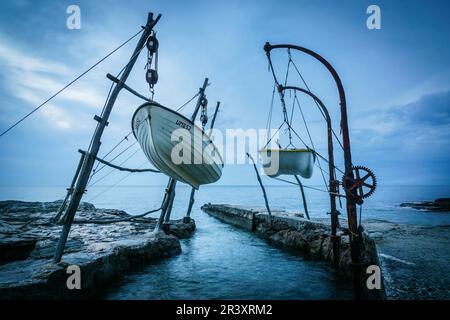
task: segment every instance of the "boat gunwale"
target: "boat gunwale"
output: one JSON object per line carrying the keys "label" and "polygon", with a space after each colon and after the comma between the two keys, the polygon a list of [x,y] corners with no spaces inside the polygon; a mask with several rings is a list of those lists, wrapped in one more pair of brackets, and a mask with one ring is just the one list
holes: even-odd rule
{"label": "boat gunwale", "polygon": [[154,101],[150,101],[152,102],[146,102],[138,107],[133,114],[131,122],[132,126],[132,131],[135,138],[136,138],[135,130],[133,125],[135,116],[139,110],[145,107],[150,105],[151,106],[161,107],[161,108],[166,110],[183,118],[183,119],[199,129],[202,133],[203,135],[207,137],[210,143],[213,143],[209,136],[203,129],[198,126],[191,120],[182,114],[174,110],[164,106]]}
{"label": "boat gunwale", "polygon": [[154,106],[159,107],[172,113],[182,118],[194,127],[201,131],[202,135],[207,137],[207,141],[207,145],[212,144],[214,147],[219,156],[221,164],[220,164],[223,169],[224,167],[224,161],[222,155],[218,150],[214,143],[206,132],[192,121],[182,114],[174,110],[164,106],[154,101],[150,101],[144,103],[137,108],[133,114],[131,121],[131,125],[133,134],[136,140],[138,140],[137,139],[134,126],[134,120],[137,113],[143,108],[149,106]]}

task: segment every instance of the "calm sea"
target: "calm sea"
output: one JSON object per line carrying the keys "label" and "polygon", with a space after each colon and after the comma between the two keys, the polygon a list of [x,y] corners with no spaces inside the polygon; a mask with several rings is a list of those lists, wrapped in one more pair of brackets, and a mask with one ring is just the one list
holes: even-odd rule
{"label": "calm sea", "polygon": [[[198,230],[191,239],[182,240],[182,254],[175,257],[157,262],[140,269],[127,276],[119,283],[108,289],[103,298],[110,299],[324,299],[351,298],[352,292],[348,282],[335,273],[326,263],[311,261],[301,256],[278,250],[253,235],[222,223],[202,212],[199,207],[206,202],[246,205],[261,207],[265,204],[258,186],[203,186],[197,194],[192,216],[196,221]],[[433,199],[450,196],[450,186],[380,186],[374,195],[365,202],[362,213],[363,220],[372,218],[388,220],[393,222],[426,225],[450,225],[450,214],[421,212],[397,206],[402,202]],[[111,189],[104,187],[95,187],[89,190],[84,200],[92,202],[98,207],[122,209],[132,214],[138,214],[159,207],[165,189],[161,187],[118,187]],[[64,197],[65,187],[0,187],[0,200],[52,201]],[[294,186],[267,186],[271,207],[303,212],[298,188]],[[325,217],[328,209],[327,194],[312,190],[306,190],[311,217]],[[191,188],[180,185],[177,190],[173,213],[173,218],[184,217]]]}

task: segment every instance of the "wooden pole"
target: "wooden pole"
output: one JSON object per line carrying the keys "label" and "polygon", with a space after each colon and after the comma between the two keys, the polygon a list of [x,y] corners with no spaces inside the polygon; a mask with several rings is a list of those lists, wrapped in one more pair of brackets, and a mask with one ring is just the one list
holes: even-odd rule
{"label": "wooden pole", "polygon": [[246,154],[253,163],[254,169],[256,173],[258,181],[262,190],[264,199],[265,201],[265,205],[269,215],[269,221],[272,222],[271,217],[271,212],[268,201],[267,195],[263,184],[261,179],[255,162],[252,156],[248,153]]}
{"label": "wooden pole", "polygon": [[133,67],[153,28],[159,20],[162,15],[158,15],[156,19],[153,19],[153,13],[149,13],[146,25],[138,42],[131,58],[124,70],[120,79],[120,83],[116,84],[100,117],[96,116],[95,118],[98,122],[88,152],[86,152],[74,192],[71,198],[65,214],[65,219],[64,224],[53,259],[55,263],[60,262],[71,226],[75,215],[85,190],[96,158],[101,144],[101,138],[116,100]]}
{"label": "wooden pole", "polygon": [[303,202],[304,208],[305,213],[308,220],[310,220],[310,218],[307,205],[306,199],[302,182],[301,181],[298,177],[299,176],[295,175],[294,176],[300,188]]}
{"label": "wooden pole", "polygon": [[215,124],[216,119],[220,105],[221,102],[219,101],[217,101],[216,107],[214,113],[211,123],[208,135],[211,135],[213,129]]}
{"label": "wooden pole", "polygon": [[192,188],[191,190],[189,202],[187,211],[185,219],[186,222],[189,222],[190,216],[194,202],[195,202],[195,188]]}
{"label": "wooden pole", "polygon": [[176,194],[176,190],[175,185],[170,194],[170,197],[168,203],[167,209],[167,213],[166,213],[164,222],[165,224],[169,224],[170,220],[170,214],[172,210],[175,196]]}
{"label": "wooden pole", "polygon": [[[174,199],[174,196],[171,196],[171,193],[174,193],[175,191],[177,180],[170,178],[168,183],[168,187],[171,186],[168,201],[166,210],[162,210],[161,215],[157,224],[157,228],[154,230],[159,230],[162,228],[166,230],[168,227],[163,225],[169,223]],[[203,85],[199,90],[199,95],[193,115],[191,117],[191,121],[194,122],[200,108],[202,101],[205,97],[205,91],[208,84],[209,79],[205,78]]]}
{"label": "wooden pole", "polygon": [[79,162],[75,173],[69,188],[67,189],[67,193],[65,198],[57,214],[53,219],[53,223],[54,222],[60,223],[63,220],[60,221],[61,216],[65,209],[69,198],[72,194],[73,193],[73,189],[78,178],[83,162],[84,162],[85,154],[81,154]]}
{"label": "wooden pole", "polygon": [[166,213],[169,206],[169,203],[173,187],[174,187],[175,180],[173,179],[169,179],[167,186],[165,190],[165,194],[162,203],[160,216],[155,227],[155,231],[159,231],[161,228],[164,221],[164,218]]}
{"label": "wooden pole", "polygon": [[[186,215],[184,219],[182,220],[185,222],[189,222],[190,220],[190,216],[194,202],[195,202],[195,193],[196,189],[192,187],[191,192],[188,207]],[[215,123],[216,118],[220,105],[220,101],[218,101],[214,113],[209,131],[209,136],[211,134]]]}

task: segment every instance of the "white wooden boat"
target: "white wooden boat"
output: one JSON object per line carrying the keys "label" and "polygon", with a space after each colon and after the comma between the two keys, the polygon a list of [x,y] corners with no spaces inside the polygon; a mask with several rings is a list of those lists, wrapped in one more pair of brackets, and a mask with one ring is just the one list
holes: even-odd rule
{"label": "white wooden boat", "polygon": [[304,178],[310,178],[313,173],[314,162],[316,157],[313,150],[307,149],[263,149],[259,151],[262,163],[264,173],[270,177],[276,177],[280,175],[299,175]]}
{"label": "white wooden boat", "polygon": [[[142,149],[151,163],[162,172],[171,177],[177,180],[188,184],[197,189],[200,185],[216,182],[221,177],[223,165],[223,160],[216,147],[207,135],[197,126],[190,120],[182,115],[155,102],[148,102],[139,107],[135,112],[132,119],[132,130]],[[180,150],[180,142],[190,153],[188,157],[191,161],[180,161],[172,157],[173,150]],[[175,132],[178,137],[182,136],[182,142],[179,140],[172,142],[174,131],[178,129],[184,129]],[[199,143],[194,143],[194,135],[196,140]]]}

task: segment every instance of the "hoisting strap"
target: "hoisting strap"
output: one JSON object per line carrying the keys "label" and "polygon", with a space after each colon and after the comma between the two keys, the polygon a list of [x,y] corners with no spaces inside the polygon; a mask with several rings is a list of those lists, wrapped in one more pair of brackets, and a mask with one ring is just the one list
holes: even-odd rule
{"label": "hoisting strap", "polygon": [[[97,184],[101,181],[105,179],[107,177],[114,172],[115,169],[113,169],[111,170],[103,176],[95,181],[91,184],[88,186],[91,187]],[[118,165],[121,166],[137,154],[140,150],[140,148],[138,148],[129,156],[123,161]],[[106,167],[106,165],[103,165],[103,167]]]}
{"label": "hoisting strap", "polygon": [[[117,181],[113,184],[109,186],[108,187],[108,188],[96,195],[89,199],[88,201],[91,202],[111,189],[115,187],[121,182],[129,177],[132,173],[133,172],[129,172],[127,175]],[[143,167],[146,162],[147,164],[147,160],[141,164],[138,168],[139,169]]]}
{"label": "hoisting strap", "polygon": [[[300,72],[299,68],[297,66],[293,60],[292,61],[290,54],[290,50],[289,53],[289,58],[291,61],[291,62],[298,74],[305,86],[308,91],[311,92],[311,91],[306,81]],[[335,132],[333,128],[332,127],[332,132],[335,138],[338,142],[343,151],[344,149],[343,145],[339,138]],[[325,120],[326,118],[326,117],[323,111],[320,107],[317,101],[314,98],[314,101],[319,110],[324,118]]]}
{"label": "hoisting strap", "polygon": [[[337,196],[338,197],[343,197],[345,198],[347,196],[337,193],[333,193],[325,190],[310,186],[304,185],[303,186],[303,187],[309,189],[321,192],[326,193]],[[280,178],[277,177],[273,178],[273,179],[284,182],[290,184],[299,186],[298,185],[298,183]]]}
{"label": "hoisting strap", "polygon": [[[128,141],[128,137],[132,134],[132,131],[131,131],[114,146],[111,150],[107,152],[105,156],[103,156],[103,159],[105,159],[118,147],[125,141]],[[98,162],[96,166],[93,170],[88,182],[88,184],[91,180],[93,176],[97,170],[100,164],[100,162]]]}
{"label": "hoisting strap", "polygon": [[[149,172],[160,173],[160,171],[155,169],[132,169],[123,167],[116,165],[113,164],[105,160],[98,157],[94,158],[101,163],[102,163],[107,166],[111,167],[120,171],[125,171],[134,173],[139,172]],[[85,154],[86,154],[86,151],[80,150],[79,151],[80,153]]]}

